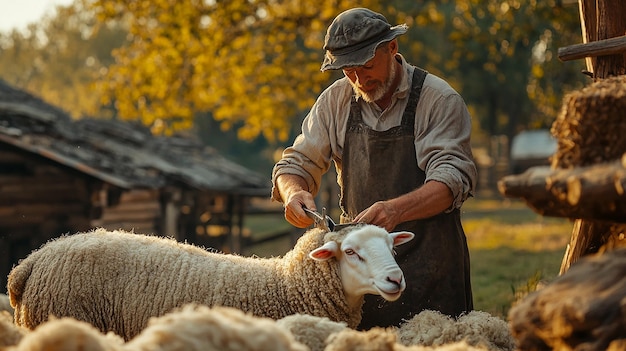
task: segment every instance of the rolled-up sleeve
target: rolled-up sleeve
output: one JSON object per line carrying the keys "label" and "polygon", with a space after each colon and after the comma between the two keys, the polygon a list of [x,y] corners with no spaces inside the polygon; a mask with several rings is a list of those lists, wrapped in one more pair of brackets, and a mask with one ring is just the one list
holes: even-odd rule
{"label": "rolled-up sleeve", "polygon": [[327,125],[328,121],[328,117],[322,108],[326,95],[322,95],[312,107],[310,111],[303,121],[301,134],[297,136],[292,146],[287,147],[283,152],[282,157],[275,165],[272,172],[272,181],[273,185],[272,194],[272,199],[278,201],[283,202],[279,193],[276,182],[277,178],[283,174],[291,174],[300,176],[305,180],[308,186],[308,191],[315,196],[319,190],[322,175],[329,170],[331,159],[329,129]]}
{"label": "rolled-up sleeve", "polygon": [[452,192],[454,199],[449,211],[455,208],[460,208],[464,201],[473,194],[477,176],[477,172],[470,145],[471,123],[471,116],[461,96],[454,93],[439,96],[437,101],[433,101],[426,117],[424,128],[417,128],[420,134],[416,135],[416,149],[419,167],[426,172],[426,181],[434,180],[446,184]]}

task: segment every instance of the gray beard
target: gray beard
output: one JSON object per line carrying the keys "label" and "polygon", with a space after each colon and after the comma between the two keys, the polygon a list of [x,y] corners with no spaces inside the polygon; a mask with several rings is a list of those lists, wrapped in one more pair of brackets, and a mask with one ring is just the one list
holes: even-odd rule
{"label": "gray beard", "polygon": [[385,82],[371,93],[368,93],[361,90],[351,81],[349,80],[350,83],[356,96],[364,100],[369,103],[375,102],[381,99],[385,95],[392,85],[396,75],[397,71],[397,65],[395,63],[390,66],[389,74]]}

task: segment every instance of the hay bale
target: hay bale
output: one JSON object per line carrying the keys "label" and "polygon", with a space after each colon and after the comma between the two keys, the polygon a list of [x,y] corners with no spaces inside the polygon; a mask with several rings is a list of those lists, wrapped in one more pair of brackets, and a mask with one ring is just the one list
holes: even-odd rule
{"label": "hay bale", "polygon": [[566,95],[560,112],[552,126],[551,133],[557,140],[557,150],[552,159],[552,168],[571,168],[615,160],[622,156],[626,151],[626,122],[626,75],[612,77],[595,82],[584,88]]}

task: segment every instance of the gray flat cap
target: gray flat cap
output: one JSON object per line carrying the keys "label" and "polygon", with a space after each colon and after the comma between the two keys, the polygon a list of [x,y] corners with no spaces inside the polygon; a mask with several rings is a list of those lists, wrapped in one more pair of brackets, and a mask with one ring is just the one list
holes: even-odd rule
{"label": "gray flat cap", "polygon": [[383,15],[365,8],[354,8],[340,13],[333,21],[326,32],[324,50],[326,51],[324,60],[321,67],[321,71],[336,69],[352,66],[361,66],[374,57],[377,46],[384,42],[390,41],[399,35],[406,33],[408,28],[406,24],[397,25],[392,27]]}

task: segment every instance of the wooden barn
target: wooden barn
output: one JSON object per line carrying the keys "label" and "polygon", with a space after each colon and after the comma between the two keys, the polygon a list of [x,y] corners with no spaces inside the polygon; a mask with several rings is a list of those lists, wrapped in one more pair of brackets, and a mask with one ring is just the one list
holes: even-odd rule
{"label": "wooden barn", "polygon": [[229,252],[240,252],[244,213],[250,198],[270,196],[269,176],[264,177],[226,159],[215,150],[189,138],[177,137],[154,137],[146,127],[114,120],[89,119],[73,120],[63,111],[23,91],[14,88],[0,80],[0,284],[6,287],[6,277],[13,265],[51,238],[99,227],[132,230],[138,233],[162,235]]}

